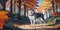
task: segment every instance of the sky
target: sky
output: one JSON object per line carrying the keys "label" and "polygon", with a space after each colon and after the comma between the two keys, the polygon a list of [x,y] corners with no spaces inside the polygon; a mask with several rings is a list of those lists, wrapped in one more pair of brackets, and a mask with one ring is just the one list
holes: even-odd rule
{"label": "sky", "polygon": [[43,1],[44,0],[39,0],[38,2],[41,6],[41,4]]}
{"label": "sky", "polygon": [[39,8],[43,1],[44,0],[38,0],[38,4],[36,5],[39,5],[35,7],[38,8]]}

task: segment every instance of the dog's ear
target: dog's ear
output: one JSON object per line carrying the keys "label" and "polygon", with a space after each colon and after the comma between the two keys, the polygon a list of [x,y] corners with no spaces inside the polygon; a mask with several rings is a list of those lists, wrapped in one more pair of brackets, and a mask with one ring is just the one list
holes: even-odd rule
{"label": "dog's ear", "polygon": [[35,11],[32,10],[31,13],[33,16],[35,13]]}

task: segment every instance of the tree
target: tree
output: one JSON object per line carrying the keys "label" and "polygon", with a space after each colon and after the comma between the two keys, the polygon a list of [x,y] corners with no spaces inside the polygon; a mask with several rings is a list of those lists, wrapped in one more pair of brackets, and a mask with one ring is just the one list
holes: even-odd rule
{"label": "tree", "polygon": [[7,21],[9,19],[7,15],[5,15],[9,13],[8,12],[2,11],[0,11],[0,29],[3,29],[3,27],[5,23],[5,21]]}
{"label": "tree", "polygon": [[18,0],[19,6],[19,18],[20,18],[21,6],[21,0]]}
{"label": "tree", "polygon": [[50,9],[52,5],[51,0],[43,0],[42,4],[40,6],[37,10],[41,12],[41,11],[46,9]]}
{"label": "tree", "polygon": [[29,7],[27,8],[31,8],[31,9],[35,7],[37,3],[37,0],[22,0],[22,4],[24,5],[25,4]]}
{"label": "tree", "polygon": [[3,10],[5,10],[5,4],[7,0],[0,0],[3,7]]}
{"label": "tree", "polygon": [[22,5],[24,5],[24,10],[25,8],[24,13],[25,17],[26,15],[27,8],[32,9],[34,9],[35,5],[36,7],[37,1],[38,0],[22,0]]}

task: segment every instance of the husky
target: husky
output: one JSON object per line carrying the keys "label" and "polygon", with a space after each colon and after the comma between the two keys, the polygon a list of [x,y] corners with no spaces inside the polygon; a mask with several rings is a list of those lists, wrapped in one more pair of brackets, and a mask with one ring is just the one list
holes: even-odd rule
{"label": "husky", "polygon": [[28,12],[28,16],[30,20],[32,26],[33,25],[34,26],[36,22],[40,21],[38,22],[43,23],[41,22],[45,23],[44,19],[43,21],[43,16],[40,16],[43,14],[39,13],[34,13],[34,11],[30,10]]}

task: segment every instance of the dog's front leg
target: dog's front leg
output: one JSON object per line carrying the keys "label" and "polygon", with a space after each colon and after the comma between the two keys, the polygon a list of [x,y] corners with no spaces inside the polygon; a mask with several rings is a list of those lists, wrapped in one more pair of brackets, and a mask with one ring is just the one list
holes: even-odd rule
{"label": "dog's front leg", "polygon": [[36,21],[34,19],[33,22],[33,26],[34,26]]}
{"label": "dog's front leg", "polygon": [[33,24],[33,22],[30,18],[31,27]]}

